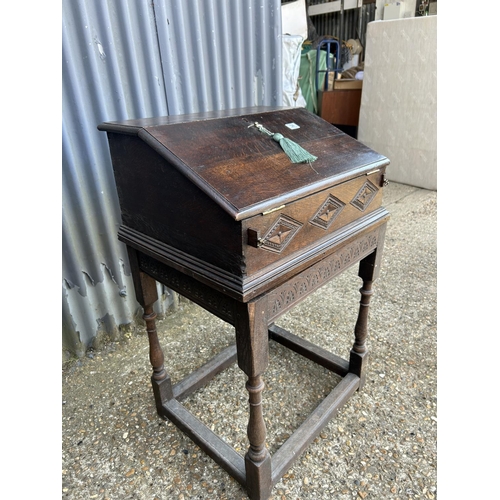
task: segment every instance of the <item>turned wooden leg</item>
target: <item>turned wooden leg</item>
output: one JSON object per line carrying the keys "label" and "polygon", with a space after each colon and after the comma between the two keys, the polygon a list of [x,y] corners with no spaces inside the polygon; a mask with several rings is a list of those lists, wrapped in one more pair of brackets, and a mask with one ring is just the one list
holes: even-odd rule
{"label": "turned wooden leg", "polygon": [[385,225],[380,228],[378,239],[377,249],[371,254],[360,261],[358,275],[363,281],[363,285],[360,289],[361,297],[358,316],[354,331],[355,339],[353,346],[350,353],[350,362],[349,371],[359,376],[360,380],[359,390],[363,388],[366,380],[366,373],[368,361],[368,351],[366,345],[366,341],[368,334],[368,314],[371,297],[373,293],[372,288],[373,283],[377,278],[379,274],[383,246],[385,235],[386,227]]}
{"label": "turned wooden leg", "polygon": [[359,376],[360,380],[359,389],[362,389],[366,380],[366,373],[368,361],[368,351],[366,345],[366,341],[368,333],[368,318],[369,306],[372,294],[372,285],[379,275],[381,262],[386,230],[386,223],[380,227],[378,235],[377,246],[375,251],[360,261],[358,275],[363,281],[363,285],[360,289],[361,296],[359,312],[354,332],[355,336],[355,341],[350,353],[350,360],[349,371]]}
{"label": "turned wooden leg", "polygon": [[246,486],[249,498],[253,500],[268,500],[272,489],[271,470],[271,458],[265,444],[266,438],[266,429],[262,406],[262,393],[265,386],[262,376],[268,364],[268,335],[267,314],[265,301],[256,301],[239,305],[236,317],[236,337],[238,361],[238,366],[249,376],[245,387],[249,393],[249,421],[247,429],[249,444],[249,448],[245,456]]}
{"label": "turned wooden leg", "polygon": [[372,281],[364,280],[363,286],[360,290],[361,296],[359,312],[354,331],[355,337],[355,341],[350,354],[350,366],[349,371],[354,373],[360,377],[360,382],[359,389],[363,388],[366,378],[366,371],[368,355],[368,351],[366,345],[366,340],[368,333],[368,317],[369,305],[372,293]]}
{"label": "turned wooden leg", "polygon": [[153,304],[149,304],[144,307],[144,313],[143,317],[146,323],[146,327],[148,335],[150,351],[149,352],[150,361],[153,368],[153,373],[151,379],[158,415],[163,416],[163,403],[173,398],[173,394],[171,380],[164,367],[164,355],[159,342],[156,329],[156,314],[153,309]]}
{"label": "turned wooden leg", "polygon": [[153,373],[151,379],[156,406],[158,414],[163,417],[163,403],[173,398],[173,394],[171,380],[169,375],[164,368],[164,355],[159,342],[156,327],[156,314],[153,307],[158,298],[155,280],[141,271],[139,269],[136,251],[129,247],[128,250],[129,257],[137,300],[142,306],[144,310],[143,319],[145,320],[149,343],[150,348],[149,353],[150,361],[153,368]]}

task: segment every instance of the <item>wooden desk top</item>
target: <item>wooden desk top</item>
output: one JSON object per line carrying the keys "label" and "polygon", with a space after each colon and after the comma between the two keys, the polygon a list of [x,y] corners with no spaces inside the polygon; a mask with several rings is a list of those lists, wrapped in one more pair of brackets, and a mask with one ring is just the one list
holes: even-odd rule
{"label": "wooden desk top", "polygon": [[[215,119],[206,114],[190,115],[186,118],[164,117],[153,119],[100,124],[99,129],[112,133],[124,133],[136,135],[168,161],[225,210],[237,221],[309,195],[389,163],[386,158],[348,136],[324,120],[302,108],[284,109],[268,108],[255,112],[251,110],[229,111],[225,119],[223,112],[215,113]],[[313,164],[292,164],[275,140],[251,126],[256,121],[272,132],[279,133],[293,140],[318,158]],[[289,129],[287,124],[294,124],[299,128]]]}

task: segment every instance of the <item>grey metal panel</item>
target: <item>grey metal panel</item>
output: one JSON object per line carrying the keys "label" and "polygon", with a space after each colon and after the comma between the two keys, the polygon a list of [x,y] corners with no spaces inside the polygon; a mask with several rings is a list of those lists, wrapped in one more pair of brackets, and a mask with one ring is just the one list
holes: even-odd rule
{"label": "grey metal panel", "polygon": [[281,23],[281,0],[268,1],[262,0],[176,0],[155,3],[158,31],[167,35],[159,38],[164,70],[165,86],[167,90],[169,114],[180,114],[257,105],[281,105],[281,51],[280,47]]}
{"label": "grey metal panel", "polygon": [[125,268],[127,261],[123,246],[117,240],[116,235],[120,219],[118,202],[105,134],[99,132],[96,127],[101,121],[161,113],[166,114],[166,99],[162,80],[161,63],[152,8],[149,2],[97,1],[64,1],[63,6],[62,40],[63,44],[63,118],[62,135],[63,187],[63,348],[73,354],[81,355],[101,331],[114,335],[119,325],[131,323],[138,305],[135,301],[130,275]]}
{"label": "grey metal panel", "polygon": [[[99,122],[219,109],[258,104],[281,104],[281,21],[279,0],[170,0],[63,0],[62,50],[63,102],[62,128],[63,198],[62,222],[63,230],[63,351],[81,356],[89,345],[101,334],[115,336],[120,326],[132,323],[138,310],[134,295],[125,248],[116,238],[120,215],[106,135],[96,129]],[[162,298],[157,304],[157,312],[165,312],[173,301],[173,295],[159,284],[158,291]]]}

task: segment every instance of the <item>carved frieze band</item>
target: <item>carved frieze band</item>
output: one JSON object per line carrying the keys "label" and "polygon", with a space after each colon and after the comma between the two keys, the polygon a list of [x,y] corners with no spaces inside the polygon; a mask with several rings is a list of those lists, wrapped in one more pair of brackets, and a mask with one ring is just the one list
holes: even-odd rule
{"label": "carved frieze band", "polygon": [[356,262],[370,254],[377,247],[379,234],[378,229],[355,240],[339,250],[324,260],[301,273],[293,280],[279,287],[268,295],[268,303],[269,321],[273,320],[290,308],[297,302],[319,288],[332,278],[337,275]]}
{"label": "carved frieze band", "polygon": [[139,252],[139,268],[160,282],[171,288],[189,299],[205,308],[230,324],[234,324],[234,303],[232,299],[204,284],[174,269],[169,267],[146,255]]}

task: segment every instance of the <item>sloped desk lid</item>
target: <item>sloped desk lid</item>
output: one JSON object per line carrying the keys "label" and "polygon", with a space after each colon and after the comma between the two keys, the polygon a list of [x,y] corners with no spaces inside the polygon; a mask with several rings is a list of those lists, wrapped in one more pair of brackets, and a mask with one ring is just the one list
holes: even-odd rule
{"label": "sloped desk lid", "polygon": [[[97,129],[109,132],[136,135],[167,160],[232,216],[236,220],[241,220],[286,204],[388,164],[389,160],[345,134],[324,120],[302,108],[284,108],[259,107],[214,112],[102,123]],[[293,164],[278,143],[252,125],[256,121],[273,133],[279,133],[297,143],[319,159],[310,164]]]}

